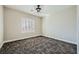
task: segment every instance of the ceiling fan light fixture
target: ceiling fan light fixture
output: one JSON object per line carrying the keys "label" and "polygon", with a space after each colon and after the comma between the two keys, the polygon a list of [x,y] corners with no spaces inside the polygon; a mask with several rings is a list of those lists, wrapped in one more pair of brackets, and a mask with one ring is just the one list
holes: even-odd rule
{"label": "ceiling fan light fixture", "polygon": [[40,5],[37,5],[37,9],[36,7],[37,12],[40,12],[41,8],[40,9]]}

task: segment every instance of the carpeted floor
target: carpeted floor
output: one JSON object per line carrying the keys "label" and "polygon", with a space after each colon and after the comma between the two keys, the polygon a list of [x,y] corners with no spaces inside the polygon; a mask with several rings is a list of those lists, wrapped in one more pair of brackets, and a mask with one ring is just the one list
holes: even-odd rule
{"label": "carpeted floor", "polygon": [[77,52],[77,46],[74,44],[72,44],[61,41],[49,38],[41,36],[37,36],[39,37],[30,38],[16,41],[12,42],[5,43],[0,50],[0,53],[3,54],[76,54]]}

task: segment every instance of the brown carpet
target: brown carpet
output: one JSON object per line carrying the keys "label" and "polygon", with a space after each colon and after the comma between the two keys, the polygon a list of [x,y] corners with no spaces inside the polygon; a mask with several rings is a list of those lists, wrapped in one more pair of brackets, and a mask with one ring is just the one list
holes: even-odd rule
{"label": "brown carpet", "polygon": [[0,53],[3,54],[76,54],[77,52],[77,46],[74,44],[72,44],[65,42],[54,39],[49,38],[42,36],[37,36],[39,37],[30,38],[16,41],[12,42],[5,43],[0,50]]}

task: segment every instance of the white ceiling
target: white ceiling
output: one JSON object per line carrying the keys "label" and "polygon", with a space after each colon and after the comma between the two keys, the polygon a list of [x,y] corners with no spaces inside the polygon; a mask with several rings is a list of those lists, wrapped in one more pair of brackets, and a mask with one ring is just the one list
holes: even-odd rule
{"label": "white ceiling", "polygon": [[[54,11],[54,13],[68,8],[73,6],[71,5],[41,5],[42,10],[41,11],[41,15],[38,15],[40,16],[44,16],[42,15],[48,14],[52,12],[53,13]],[[14,9],[28,13],[30,13],[34,15],[37,15],[38,16],[37,14],[33,14],[36,12],[35,7],[36,9],[36,5],[6,5],[4,6],[12,9]]]}

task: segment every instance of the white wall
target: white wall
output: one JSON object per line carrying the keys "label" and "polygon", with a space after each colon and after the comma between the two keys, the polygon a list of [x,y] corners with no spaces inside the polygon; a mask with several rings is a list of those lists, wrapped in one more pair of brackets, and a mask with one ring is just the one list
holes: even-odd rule
{"label": "white wall", "polygon": [[[42,34],[42,30],[41,25],[42,25],[41,20],[40,18],[26,13],[24,13],[20,11],[15,10],[7,8],[4,9],[5,19],[4,21],[5,25],[5,31],[4,35],[5,33],[5,37],[4,41],[12,41],[16,40],[30,37],[37,36]],[[35,32],[26,33],[28,32],[25,33],[20,32],[22,31],[21,28],[21,19],[24,17],[29,17],[33,19],[35,19]]]}
{"label": "white wall", "polygon": [[3,38],[3,6],[0,6],[0,48],[2,46]]}
{"label": "white wall", "polygon": [[[71,6],[73,7],[70,7],[61,11],[59,11],[55,13],[50,12],[50,15],[44,18],[43,21],[43,35],[49,37],[58,39],[64,41],[72,43],[75,43],[76,45],[76,6]],[[51,10],[53,10],[52,8]],[[61,7],[62,7],[62,6],[61,5]]]}
{"label": "white wall", "polygon": [[77,50],[79,54],[79,4],[77,7],[77,47],[78,49]]}

